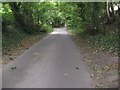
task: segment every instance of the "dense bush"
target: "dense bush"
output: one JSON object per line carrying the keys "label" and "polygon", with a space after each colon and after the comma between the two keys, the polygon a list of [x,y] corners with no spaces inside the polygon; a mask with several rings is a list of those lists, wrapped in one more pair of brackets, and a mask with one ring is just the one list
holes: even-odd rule
{"label": "dense bush", "polygon": [[118,17],[116,11],[114,11],[114,6],[115,6],[117,2],[84,2],[74,3],[76,2],[69,3],[65,2],[67,3],[60,3],[60,11],[62,12],[62,16],[65,17],[65,20],[68,27],[68,30],[70,30],[76,35],[83,38],[87,38],[87,39],[89,42],[89,44],[94,46],[97,47],[108,50],[112,52],[118,52],[118,26],[116,22],[117,22],[119,18]]}
{"label": "dense bush", "polygon": [[54,21],[52,22],[52,26],[55,28],[59,27],[63,27],[65,25],[65,21],[60,17],[54,17]]}
{"label": "dense bush", "polygon": [[[13,32],[15,35],[17,32],[21,32],[21,29],[24,33],[32,35],[33,34],[38,34],[50,32],[54,29],[52,28],[62,27],[66,25],[67,25],[68,29],[68,30],[72,30],[72,32],[81,37],[86,37],[90,39],[92,45],[100,47],[104,47],[110,49],[110,48],[114,48],[115,51],[117,51],[116,49],[118,46],[117,42],[118,40],[114,34],[108,32],[117,33],[115,28],[107,28],[105,27],[113,26],[113,23],[117,22],[117,19],[119,22],[119,18],[117,14],[119,14],[119,11],[115,11],[114,8],[114,6],[118,3],[116,2],[38,2],[40,3],[34,2],[11,2],[7,3],[3,3],[2,12],[3,18],[2,22],[3,26],[3,39],[7,37],[4,36],[6,35],[11,38],[11,34],[7,34]],[[19,30],[18,28],[19,26]]]}

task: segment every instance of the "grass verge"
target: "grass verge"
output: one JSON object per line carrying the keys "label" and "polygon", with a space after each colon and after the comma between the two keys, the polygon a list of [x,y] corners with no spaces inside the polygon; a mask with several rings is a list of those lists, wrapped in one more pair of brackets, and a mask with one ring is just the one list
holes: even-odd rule
{"label": "grass verge", "polygon": [[47,35],[47,33],[43,33],[39,34],[30,35],[24,32],[12,32],[14,33],[10,33],[10,35],[6,34],[7,35],[3,34],[3,41],[2,56],[2,62],[3,66],[7,64],[12,61],[24,51],[24,50],[29,49],[29,47],[33,45],[33,44],[37,42],[45,36]]}
{"label": "grass verge", "polygon": [[73,40],[76,44],[77,47],[80,51],[81,55],[83,59],[83,60],[88,67],[89,68],[89,72],[91,76],[90,76],[93,82],[94,87],[99,88],[118,88],[118,72],[119,74],[118,69],[118,50],[117,52],[118,46],[117,48],[118,42],[117,33],[112,33],[112,36],[109,32],[109,35],[104,35],[88,36],[80,37],[80,36],[70,32],[70,34]]}

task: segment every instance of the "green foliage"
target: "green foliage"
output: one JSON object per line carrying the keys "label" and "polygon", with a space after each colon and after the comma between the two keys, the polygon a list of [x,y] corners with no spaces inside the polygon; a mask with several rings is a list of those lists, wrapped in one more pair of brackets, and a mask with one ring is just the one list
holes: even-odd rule
{"label": "green foliage", "polygon": [[14,19],[13,14],[9,7],[9,5],[5,3],[5,4],[2,5],[2,22],[3,34],[5,31],[6,33],[8,29],[7,26],[13,24],[14,23]]}
{"label": "green foliage", "polygon": [[52,32],[53,30],[53,28],[52,27],[45,24],[43,26],[42,24],[41,31],[44,32]]}
{"label": "green foliage", "polygon": [[[8,3],[3,3],[3,8],[2,6],[3,12],[2,10],[3,18],[3,31],[4,29],[3,33],[6,29],[7,25],[12,25],[21,27],[21,29],[22,29],[26,32],[30,34],[38,32],[43,32],[43,27],[46,31],[44,32],[49,32],[53,30],[49,29],[52,27],[59,27],[64,26],[65,23],[63,19],[60,15],[59,11],[57,11],[57,9],[55,5],[56,5],[56,3],[44,2],[37,3],[35,2],[10,2]],[[17,25],[14,24],[18,23],[17,24]],[[48,31],[47,30],[48,28]]]}
{"label": "green foliage", "polygon": [[59,27],[63,27],[65,24],[64,20],[60,17],[54,17],[54,19],[52,23],[52,26],[55,28]]}
{"label": "green foliage", "polygon": [[103,50],[107,50],[116,54],[117,54],[118,50],[118,46],[119,46],[117,39],[118,41],[118,37],[112,36],[111,38],[109,35],[109,34],[105,36],[101,35],[97,35],[96,37],[92,36],[89,37],[89,42],[90,40],[89,44],[93,46],[98,47]]}
{"label": "green foliage", "polygon": [[21,28],[10,26],[11,25],[7,26],[7,29],[10,30],[6,32],[8,33],[4,33],[2,36],[4,38],[2,38],[3,52],[3,54],[5,49],[6,51],[6,48],[10,47],[14,47],[15,46],[19,43],[20,43],[23,38],[27,36],[29,36],[29,35],[20,29]]}
{"label": "green foliage", "polygon": [[[85,2],[73,3],[68,2],[64,3],[59,3],[60,7],[59,5],[60,10],[62,13],[62,15],[65,19],[68,29],[69,30],[70,30],[76,35],[84,38],[88,38],[89,40],[89,44],[103,49],[110,50],[110,52],[118,52],[118,32],[116,32],[116,28],[118,28],[117,24],[116,23],[114,28],[113,26],[115,25],[108,25],[108,26],[104,23],[106,23],[107,14],[105,14],[107,8],[104,8],[108,5],[106,3],[100,2]],[[110,19],[113,16],[117,16],[116,15],[111,15]],[[108,4],[111,5],[111,3]],[[110,27],[112,28],[107,28]]]}
{"label": "green foliage", "polygon": [[[4,42],[9,42],[9,40],[9,38],[13,40],[13,36],[17,37],[17,33],[20,32],[25,32],[23,33],[21,33],[20,37],[25,37],[24,36],[24,33],[25,34],[38,34],[51,32],[54,29],[52,28],[62,27],[66,25],[67,25],[68,29],[68,30],[72,30],[72,32],[79,36],[86,36],[91,39],[93,45],[98,46],[100,45],[100,47],[105,46],[105,48],[109,48],[113,47],[115,48],[118,46],[116,40],[117,42],[117,39],[115,35],[110,35],[112,36],[111,38],[109,37],[110,33],[109,32],[110,30],[105,27],[110,21],[111,25],[115,20],[112,19],[118,18],[117,12],[113,11],[113,6],[114,3],[94,2],[8,2],[2,4],[2,14],[3,18],[2,22],[3,26],[3,38],[4,40],[8,40]],[[116,31],[114,29],[112,32],[116,33]],[[111,11],[108,9],[111,8]],[[109,15],[110,13],[110,17]]]}

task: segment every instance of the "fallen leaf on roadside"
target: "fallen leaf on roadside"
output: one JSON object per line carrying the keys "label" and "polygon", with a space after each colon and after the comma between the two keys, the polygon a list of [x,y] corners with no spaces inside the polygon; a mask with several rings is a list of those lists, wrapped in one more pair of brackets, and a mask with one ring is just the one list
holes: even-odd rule
{"label": "fallen leaf on roadside", "polygon": [[100,70],[97,70],[97,73],[102,73],[104,71]]}
{"label": "fallen leaf on roadside", "polygon": [[32,55],[38,55],[38,53],[32,53]]}
{"label": "fallen leaf on roadside", "polygon": [[17,68],[15,67],[10,68],[13,69],[13,70]]}
{"label": "fallen leaf on roadside", "polygon": [[95,67],[93,67],[89,70],[97,70],[97,68]]}
{"label": "fallen leaf on roadside", "polygon": [[10,55],[9,60],[12,60],[12,62],[15,57],[16,59],[16,56],[11,56]]}
{"label": "fallen leaf on roadside", "polygon": [[94,74],[91,74],[91,77],[94,77]]}
{"label": "fallen leaf on roadside", "polygon": [[74,67],[78,70],[80,68],[78,67]]}
{"label": "fallen leaf on roadside", "polygon": [[91,53],[96,54],[98,53],[98,50],[96,50]]}
{"label": "fallen leaf on roadside", "polygon": [[98,68],[98,66],[96,65],[92,67],[91,66],[90,70],[97,70]]}
{"label": "fallen leaf on roadside", "polygon": [[109,70],[110,68],[110,67],[106,65],[106,66],[103,67],[103,70]]}
{"label": "fallen leaf on roadside", "polygon": [[107,88],[109,87],[105,87],[103,88]]}
{"label": "fallen leaf on roadside", "polygon": [[87,58],[88,57],[83,57],[83,60],[86,62],[91,62],[91,59]]}
{"label": "fallen leaf on roadside", "polygon": [[100,79],[99,75],[98,77],[97,75],[96,79]]}
{"label": "fallen leaf on roadside", "polygon": [[109,82],[114,82],[119,80],[114,79],[116,80],[109,80]]}
{"label": "fallen leaf on roadside", "polygon": [[97,88],[103,86],[100,84],[95,84],[95,88],[96,86]]}
{"label": "fallen leaf on roadside", "polygon": [[69,76],[69,74],[65,73],[64,76]]}

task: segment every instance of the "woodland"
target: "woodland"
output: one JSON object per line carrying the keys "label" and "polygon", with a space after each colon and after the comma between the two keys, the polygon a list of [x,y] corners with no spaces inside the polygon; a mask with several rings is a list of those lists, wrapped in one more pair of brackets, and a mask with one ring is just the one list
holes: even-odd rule
{"label": "woodland", "polygon": [[[78,45],[81,49],[81,53],[84,47],[85,48],[91,48],[92,50],[92,55],[90,51],[91,50],[86,50],[84,54],[82,52],[81,54],[83,61],[85,61],[89,67],[91,71],[91,77],[94,81],[95,87],[102,87],[106,88],[111,87],[118,87],[118,62],[117,58],[120,52],[119,41],[120,32],[119,34],[120,16],[120,2],[111,2],[105,1],[107,2],[3,2],[0,6],[0,13],[2,16],[2,57],[3,55],[2,61],[5,65],[12,61],[23,52],[31,46],[42,39],[44,37],[51,33],[55,29],[53,28],[58,28],[67,27],[67,32]],[[75,69],[77,70],[82,69],[78,65]],[[10,68],[13,69],[17,69],[17,66]],[[106,54],[105,52],[111,53],[109,54],[111,55]],[[69,74],[65,74],[65,76],[69,76]],[[100,49],[103,52],[99,52]],[[65,68],[67,67],[66,65]]]}
{"label": "woodland", "polygon": [[87,43],[93,46],[98,47],[104,50],[110,51],[116,55],[118,55],[119,50],[118,47],[118,23],[120,20],[119,13],[120,15],[119,6],[119,2],[4,2],[0,5],[1,9],[0,12],[2,15],[2,33],[3,53],[4,55],[9,54],[9,52],[13,50],[12,47],[19,47],[19,43],[27,37],[28,37],[27,40],[28,38],[46,34],[52,32],[54,28],[57,28],[67,26],[68,30],[77,36],[81,38],[87,38],[88,42]]}

